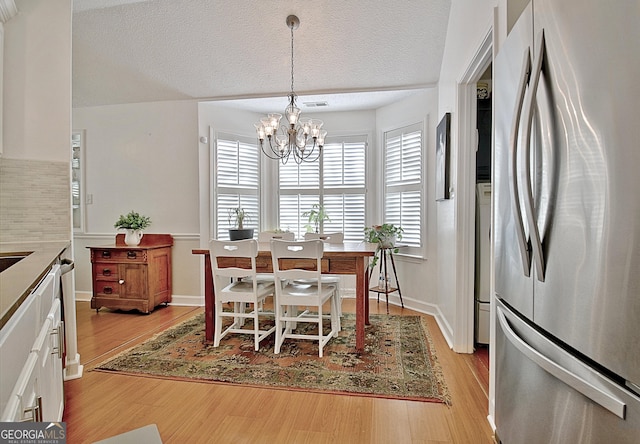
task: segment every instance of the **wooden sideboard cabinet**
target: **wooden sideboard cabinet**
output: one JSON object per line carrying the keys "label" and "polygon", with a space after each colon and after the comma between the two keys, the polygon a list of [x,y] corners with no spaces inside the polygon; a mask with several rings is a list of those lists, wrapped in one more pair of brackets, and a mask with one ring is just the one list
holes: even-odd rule
{"label": "wooden sideboard cabinet", "polygon": [[172,235],[165,234],[144,234],[139,245],[134,247],[124,244],[124,234],[117,234],[115,245],[92,247],[88,247],[91,252],[93,295],[91,301],[91,308],[98,310],[103,306],[111,309],[130,310],[135,309],[144,313],[150,313],[158,304],[171,302],[172,294],[172,276],[171,251],[173,243]]}

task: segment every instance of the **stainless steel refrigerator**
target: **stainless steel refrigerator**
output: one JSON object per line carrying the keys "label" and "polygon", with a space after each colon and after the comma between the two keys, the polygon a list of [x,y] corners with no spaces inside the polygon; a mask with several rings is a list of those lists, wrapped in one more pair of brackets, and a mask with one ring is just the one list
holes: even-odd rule
{"label": "stainless steel refrigerator", "polygon": [[495,421],[497,438],[504,443],[640,443],[640,1],[566,0],[535,0],[529,4],[499,50],[494,63],[494,102],[496,129],[494,160],[494,229],[496,329],[495,394]]}

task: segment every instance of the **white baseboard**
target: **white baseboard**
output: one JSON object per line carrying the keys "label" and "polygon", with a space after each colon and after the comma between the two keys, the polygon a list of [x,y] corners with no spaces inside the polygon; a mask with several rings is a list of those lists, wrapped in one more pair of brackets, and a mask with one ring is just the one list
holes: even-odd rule
{"label": "white baseboard", "polygon": [[[172,302],[168,305],[185,306],[204,306],[204,296],[178,295],[172,295]],[[75,292],[76,297],[75,300],[77,301],[90,302],[92,297],[92,292],[80,291]]]}
{"label": "white baseboard", "polygon": [[205,306],[204,297],[205,296],[177,295],[172,295],[172,302],[168,305],[185,306]]}
{"label": "white baseboard", "polygon": [[[452,348],[453,340],[453,331],[437,305],[421,301],[406,297],[403,297],[404,306],[411,310],[430,315],[434,317],[444,337],[450,348]],[[204,296],[192,295],[173,295],[170,305],[183,306],[204,306]],[[89,302],[92,296],[92,292],[76,291],[76,301],[84,301]],[[396,292],[389,294],[389,303],[400,307],[401,305],[399,296]],[[343,298],[355,298],[355,289],[343,288]],[[377,298],[369,294],[370,303],[373,301],[377,302]],[[383,294],[380,303],[386,303],[386,299]]]}
{"label": "white baseboard", "polygon": [[90,302],[93,294],[92,292],[84,291],[76,291],[75,294],[75,300],[77,301]]}
{"label": "white baseboard", "polygon": [[[434,304],[428,303],[403,296],[404,307],[415,311],[433,316],[437,319],[441,314],[439,308]],[[399,307],[402,306],[399,295],[395,292],[389,294],[389,304],[395,305]],[[355,298],[355,289],[348,288],[343,290],[343,298]],[[369,295],[370,303],[374,300],[377,302],[377,297],[370,293]],[[384,295],[380,295],[380,303],[386,303],[386,298]]]}

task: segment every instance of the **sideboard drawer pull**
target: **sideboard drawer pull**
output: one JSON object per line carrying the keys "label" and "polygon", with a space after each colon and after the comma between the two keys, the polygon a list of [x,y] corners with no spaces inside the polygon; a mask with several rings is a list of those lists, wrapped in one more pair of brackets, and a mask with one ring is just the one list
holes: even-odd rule
{"label": "sideboard drawer pull", "polygon": [[137,252],[132,250],[131,250],[127,252],[127,257],[130,259],[135,259],[137,256]]}
{"label": "sideboard drawer pull", "polygon": [[103,251],[102,252],[102,257],[105,258],[110,258],[111,256],[111,251],[105,250]]}
{"label": "sideboard drawer pull", "polygon": [[106,276],[110,276],[111,274],[111,270],[108,268],[104,268],[102,272],[103,275]]}
{"label": "sideboard drawer pull", "polygon": [[104,287],[103,291],[104,291],[105,294],[112,294],[113,292],[113,291],[112,287]]}

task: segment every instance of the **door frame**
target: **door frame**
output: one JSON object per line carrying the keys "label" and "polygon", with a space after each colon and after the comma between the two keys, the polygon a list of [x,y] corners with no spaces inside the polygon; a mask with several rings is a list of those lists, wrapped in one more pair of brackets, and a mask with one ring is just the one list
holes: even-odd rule
{"label": "door frame", "polygon": [[454,331],[454,351],[461,353],[474,353],[474,316],[475,312],[474,301],[475,269],[475,175],[477,140],[476,122],[477,118],[476,85],[481,76],[493,61],[494,29],[492,25],[485,34],[481,43],[461,77],[457,82],[458,137],[457,188],[456,209],[456,265],[460,284],[456,285]]}

